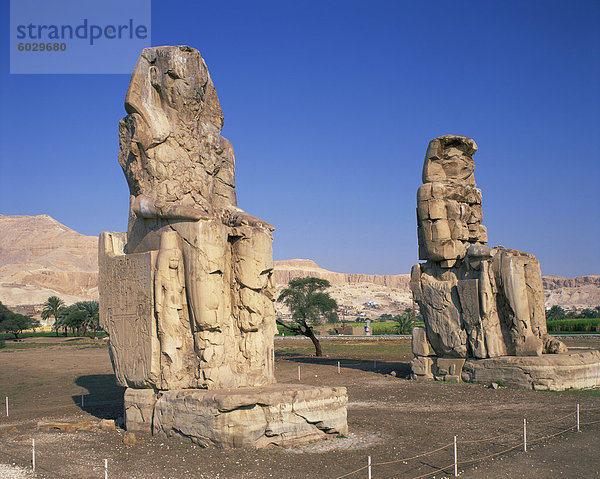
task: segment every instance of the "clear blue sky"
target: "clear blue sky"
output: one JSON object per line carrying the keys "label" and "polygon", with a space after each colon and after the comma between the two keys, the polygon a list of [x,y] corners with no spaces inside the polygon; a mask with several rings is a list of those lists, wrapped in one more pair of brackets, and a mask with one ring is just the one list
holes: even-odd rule
{"label": "clear blue sky", "polygon": [[[471,136],[478,144],[476,180],[483,193],[484,224],[488,227],[490,245],[502,245],[538,255],[543,273],[570,276],[600,273],[600,27],[600,3],[596,1],[368,1],[259,1],[152,1],[152,45],[187,44],[202,51],[217,89],[225,118],[224,134],[236,148],[238,203],[243,209],[276,225],[274,259],[310,258],[332,271],[403,274],[417,261],[415,205],[425,150],[430,139],[449,133]],[[104,230],[126,230],[128,191],[118,160],[118,120],[125,115],[123,102],[129,79],[128,75],[9,75],[8,0],[2,0],[0,102],[0,212],[4,214],[48,214],[83,234],[95,235]]]}

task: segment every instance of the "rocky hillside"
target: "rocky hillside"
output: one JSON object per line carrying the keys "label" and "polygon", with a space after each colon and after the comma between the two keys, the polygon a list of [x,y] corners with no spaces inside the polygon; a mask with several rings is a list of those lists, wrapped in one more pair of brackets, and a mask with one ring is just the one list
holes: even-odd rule
{"label": "rocky hillside", "polygon": [[10,216],[0,215],[0,301],[9,306],[42,304],[50,295],[59,295],[68,303],[84,299],[98,299],[97,285],[98,266],[97,261],[97,237],[81,235],[46,215],[30,216]]}
{"label": "rocky hillside", "polygon": [[[0,301],[7,305],[31,314],[51,295],[58,295],[68,303],[80,300],[97,299],[97,238],[80,234],[46,215],[32,216],[0,216]],[[293,278],[311,276],[327,279],[332,284],[331,293],[348,316],[363,314],[372,317],[385,313],[396,313],[411,305],[408,274],[390,275],[371,275],[333,272],[319,267],[315,262],[305,259],[275,261],[275,278],[280,290]],[[581,308],[600,306],[600,276],[585,276],[574,278],[554,276],[543,276],[547,306],[558,304],[565,308]]]}

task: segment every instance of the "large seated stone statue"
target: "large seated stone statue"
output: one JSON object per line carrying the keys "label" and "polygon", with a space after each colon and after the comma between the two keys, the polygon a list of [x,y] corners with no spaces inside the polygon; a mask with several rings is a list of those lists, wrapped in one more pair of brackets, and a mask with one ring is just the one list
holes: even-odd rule
{"label": "large seated stone statue", "polygon": [[545,317],[544,296],[539,262],[533,255],[502,247],[486,248],[487,232],[482,223],[482,193],[475,185],[473,156],[478,147],[473,140],[464,136],[448,135],[431,140],[427,150],[423,170],[423,185],[419,187],[417,195],[417,211],[419,258],[427,262],[414,265],[411,274],[411,288],[424,320],[425,329],[416,328],[413,334],[413,350],[415,357],[412,363],[413,376],[417,378],[447,378],[459,380],[465,360],[493,358],[508,356],[540,356],[546,353],[565,353],[567,349],[564,344],[547,333]]}
{"label": "large seated stone statue", "polygon": [[[184,46],[146,48],[141,54],[134,70],[125,101],[127,116],[119,123],[120,161],[131,192],[128,234],[103,232],[99,241],[101,325],[109,332],[111,357],[118,381],[128,388],[125,398],[127,428],[171,435],[176,433],[198,442],[230,446],[291,442],[316,438],[346,430],[345,389],[275,385],[273,337],[275,333],[272,225],[237,208],[234,173],[235,160],[232,146],[220,133],[224,122],[217,94],[205,63],[198,51]],[[224,423],[206,424],[221,396],[231,403],[225,423],[237,414],[249,418],[248,408],[270,408],[273,417],[280,413],[273,430],[263,421],[270,415],[258,412],[262,422],[249,427],[246,420],[236,419],[240,424],[227,435]],[[282,412],[292,406],[310,411],[310,419],[299,425],[296,414]],[[176,414],[178,400],[196,406],[195,426],[189,411]],[[263,388],[244,393],[238,388]],[[206,397],[207,389],[215,393]]]}

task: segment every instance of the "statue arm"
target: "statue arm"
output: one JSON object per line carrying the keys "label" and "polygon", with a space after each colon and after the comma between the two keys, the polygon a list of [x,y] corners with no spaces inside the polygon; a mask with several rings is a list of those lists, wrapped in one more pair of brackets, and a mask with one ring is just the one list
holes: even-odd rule
{"label": "statue arm", "polygon": [[246,225],[248,226],[261,227],[273,232],[275,228],[267,222],[246,212],[239,208],[234,206],[230,206],[225,211],[225,217],[224,222],[233,227]]}
{"label": "statue arm", "polygon": [[204,220],[212,219],[210,215],[200,208],[190,206],[171,204],[160,202],[149,196],[145,195],[140,195],[135,198],[133,205],[133,210],[136,215],[141,218],[161,218],[179,220]]}

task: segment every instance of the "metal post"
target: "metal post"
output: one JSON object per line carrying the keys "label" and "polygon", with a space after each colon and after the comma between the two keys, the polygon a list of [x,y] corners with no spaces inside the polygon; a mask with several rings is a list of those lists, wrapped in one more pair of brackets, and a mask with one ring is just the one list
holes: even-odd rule
{"label": "metal post", "polygon": [[376,359],[374,359],[373,364],[373,368],[376,369]]}
{"label": "metal post", "polygon": [[108,459],[104,459],[104,475],[105,479],[108,479]]}
{"label": "metal post", "polygon": [[523,430],[524,448],[524,452],[527,452],[527,433],[526,424],[526,420],[524,417],[523,422]]}
{"label": "metal post", "polygon": [[298,365],[298,381],[302,380],[301,379],[300,365]]}
{"label": "metal post", "polygon": [[32,471],[35,472],[36,466],[36,462],[35,443],[35,439],[32,438]]}
{"label": "metal post", "polygon": [[81,406],[83,409],[84,405],[84,388],[82,388],[81,391]]}
{"label": "metal post", "polygon": [[577,405],[577,432],[580,432],[580,406],[578,402]]}
{"label": "metal post", "polygon": [[7,395],[6,397],[6,401],[5,399],[6,405],[6,415],[8,418],[9,414],[9,399]]}
{"label": "metal post", "polygon": [[458,477],[457,463],[457,436],[454,436],[454,476],[457,477]]}
{"label": "metal post", "polygon": [[371,479],[372,477],[371,459],[371,456],[368,456],[368,479]]}

